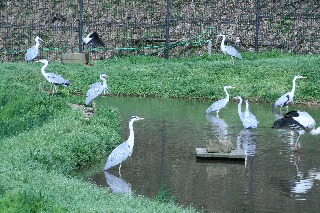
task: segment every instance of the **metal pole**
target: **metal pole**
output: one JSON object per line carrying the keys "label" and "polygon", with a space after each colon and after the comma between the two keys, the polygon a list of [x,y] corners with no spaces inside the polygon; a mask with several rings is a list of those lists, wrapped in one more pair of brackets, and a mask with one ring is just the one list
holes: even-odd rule
{"label": "metal pole", "polygon": [[82,53],[82,39],[83,23],[83,17],[82,19],[83,13],[83,0],[79,0],[79,5],[80,13],[78,30],[79,40],[79,53]]}
{"label": "metal pole", "polygon": [[169,15],[170,11],[170,0],[167,0],[166,3],[167,3],[166,7],[168,8],[166,8],[167,10],[165,24],[166,25],[165,28],[166,34],[165,49],[165,58],[168,59],[169,53],[169,25],[170,13]]}
{"label": "metal pole", "polygon": [[259,50],[259,46],[257,45],[259,45],[258,41],[259,33],[260,15],[260,0],[256,0],[256,21],[255,25],[256,29],[255,34],[255,51],[258,52]]}

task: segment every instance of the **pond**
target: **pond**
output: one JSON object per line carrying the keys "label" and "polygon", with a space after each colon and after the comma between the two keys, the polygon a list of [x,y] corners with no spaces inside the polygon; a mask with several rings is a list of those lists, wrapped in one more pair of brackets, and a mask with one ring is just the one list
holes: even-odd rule
{"label": "pond", "polygon": [[[218,119],[214,114],[206,116],[204,112],[212,102],[206,101],[141,98],[124,97],[102,97],[97,99],[97,107],[113,106],[119,109],[121,114],[123,130],[123,142],[128,136],[128,121],[133,114],[146,119],[134,123],[135,143],[133,154],[122,165],[120,178],[117,167],[111,168],[106,174],[102,171],[106,158],[95,167],[100,169],[95,173],[90,173],[86,178],[90,181],[119,193],[142,195],[153,198],[157,196],[163,196],[169,199],[173,198],[178,205],[187,206],[191,205],[198,210],[206,212],[288,212],[317,211],[320,207],[320,164],[319,160],[320,146],[320,136],[313,136],[307,133],[301,136],[301,152],[293,151],[297,134],[290,131],[271,129],[272,124],[280,115],[272,113],[271,104],[250,104],[250,110],[259,120],[258,128],[254,130],[244,130],[237,113],[237,103],[233,100],[228,103],[227,107],[221,110]],[[234,146],[244,149],[247,157],[244,161],[220,160],[204,160],[196,157],[196,147],[207,147],[208,140],[230,140]],[[316,121],[320,122],[320,110],[299,105],[291,105],[290,109],[307,111]]]}

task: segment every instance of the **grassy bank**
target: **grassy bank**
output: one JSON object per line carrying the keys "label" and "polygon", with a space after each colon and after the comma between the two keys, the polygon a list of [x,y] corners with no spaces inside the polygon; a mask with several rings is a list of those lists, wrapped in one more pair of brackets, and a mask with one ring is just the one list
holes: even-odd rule
{"label": "grassy bank", "polygon": [[233,65],[230,58],[222,55],[217,55],[195,58],[166,60],[157,58],[143,57],[122,58],[96,62],[92,67],[78,64],[64,65],[57,62],[49,64],[47,71],[61,74],[72,82],[70,88],[58,88],[59,93],[53,96],[47,92],[51,88],[40,73],[41,64],[11,63],[0,64],[0,139],[0,153],[2,161],[0,166],[0,212],[35,212],[39,211],[58,212],[107,212],[173,212],[194,211],[190,209],[182,209],[168,202],[167,204],[136,196],[130,197],[115,195],[73,176],[74,170],[90,164],[108,155],[114,146],[122,141],[118,110],[113,108],[97,109],[95,115],[89,119],[84,118],[82,112],[70,107],[68,103],[83,104],[88,85],[99,80],[98,73],[105,72],[109,76],[108,85],[112,95],[122,95],[202,99],[215,99],[224,97],[222,86],[229,84],[237,87],[232,93],[252,100],[272,102],[281,95],[291,90],[293,77],[298,74],[307,76],[308,79],[297,80],[295,102],[306,103],[319,103],[320,91],[319,87],[320,77],[320,57],[315,55],[299,56],[274,53],[254,54],[245,52],[243,61],[236,61]]}

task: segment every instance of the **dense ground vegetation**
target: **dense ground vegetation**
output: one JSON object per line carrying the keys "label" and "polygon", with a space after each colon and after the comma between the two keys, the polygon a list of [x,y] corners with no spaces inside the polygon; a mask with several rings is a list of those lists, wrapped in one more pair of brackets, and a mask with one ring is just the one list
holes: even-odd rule
{"label": "dense ground vegetation", "polygon": [[193,211],[180,208],[170,204],[135,196],[130,197],[115,195],[73,176],[75,169],[84,167],[108,155],[111,149],[122,141],[118,110],[114,108],[97,108],[94,115],[86,119],[81,111],[71,108],[70,104],[83,104],[88,85],[99,80],[99,73],[104,72],[109,76],[108,85],[112,95],[150,96],[160,98],[216,99],[224,96],[222,87],[227,84],[235,86],[234,93],[257,101],[271,102],[286,92],[291,90],[293,77],[298,74],[307,76],[309,79],[298,80],[295,101],[301,103],[319,103],[320,59],[319,55],[285,55],[278,53],[244,53],[244,61],[235,60],[233,64],[231,58],[221,55],[166,60],[158,58],[144,57],[117,58],[95,62],[94,66],[86,66],[79,64],[64,65],[57,62],[49,63],[47,71],[61,74],[72,82],[70,88],[58,88],[58,94],[49,94],[50,87],[39,71],[43,64],[9,63],[0,64],[0,153],[1,157],[0,172],[0,212],[35,212],[39,211],[58,212],[102,212],[106,211],[119,212],[170,212]]}

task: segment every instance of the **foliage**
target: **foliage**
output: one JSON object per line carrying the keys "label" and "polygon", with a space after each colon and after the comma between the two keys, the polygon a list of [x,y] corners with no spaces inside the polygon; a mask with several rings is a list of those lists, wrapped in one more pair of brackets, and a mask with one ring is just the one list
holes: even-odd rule
{"label": "foliage", "polygon": [[278,97],[291,89],[293,76],[298,74],[305,75],[308,79],[298,80],[295,102],[319,102],[319,56],[315,55],[298,56],[279,52],[257,54],[244,52],[242,61],[236,60],[232,64],[232,59],[221,54],[191,58],[179,58],[168,60],[151,57],[132,57],[95,62],[93,67],[76,64],[63,65],[58,63],[50,63],[47,70],[61,74],[72,81],[69,88],[59,88],[56,95],[49,94],[49,85],[41,75],[39,64],[11,63],[0,64],[0,101],[0,123],[1,127],[0,146],[1,163],[0,169],[0,212],[16,212],[20,210],[24,212],[63,212],[67,211],[78,212],[102,212],[108,210],[116,212],[194,212],[194,209],[183,209],[173,205],[169,192],[165,189],[160,189],[158,196],[152,200],[137,196],[129,197],[115,195],[73,176],[75,169],[84,167],[105,157],[120,141],[119,110],[109,107],[95,109],[95,113],[90,119],[83,117],[83,112],[69,107],[69,103],[83,104],[85,94],[90,84],[99,81],[99,75],[102,71],[109,76],[108,85],[112,95],[122,95],[168,97],[202,99],[217,99],[224,95],[222,87],[227,84],[236,86],[231,95],[240,95],[251,100],[272,102]]}

